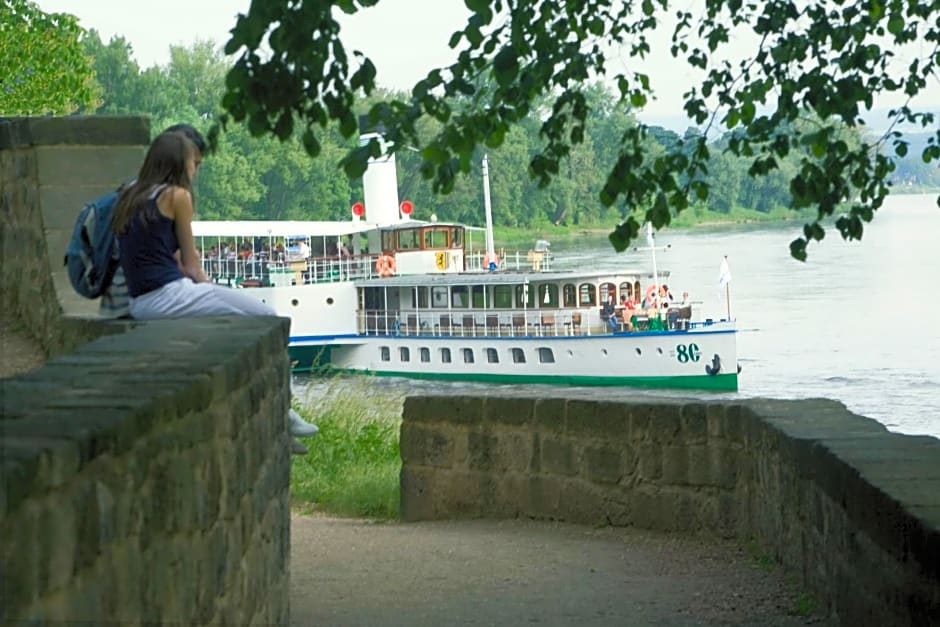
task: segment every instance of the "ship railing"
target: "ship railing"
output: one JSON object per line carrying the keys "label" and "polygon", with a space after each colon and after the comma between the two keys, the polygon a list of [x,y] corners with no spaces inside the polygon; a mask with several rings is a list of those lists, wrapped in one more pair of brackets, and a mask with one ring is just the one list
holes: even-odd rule
{"label": "ship railing", "polygon": [[[496,251],[498,260],[497,270],[528,271],[538,272],[543,271],[549,271],[553,270],[554,255],[547,251],[530,250],[526,251],[508,251],[501,249]],[[474,250],[465,252],[466,266],[469,271],[475,271],[490,270],[484,263],[486,256],[486,251]]]}
{"label": "ship railing", "polygon": [[419,310],[363,310],[358,313],[358,332],[369,335],[480,337],[534,337],[580,335],[589,335],[600,329],[596,325],[593,329],[589,322],[593,309],[577,309],[471,310],[449,311],[423,309]]}
{"label": "ship railing", "polygon": [[235,286],[278,286],[335,282],[378,277],[375,267],[376,255],[363,254],[345,258],[329,257],[313,257],[305,259],[289,260],[282,255],[277,255],[270,259],[267,255],[258,255],[247,258],[234,258],[224,259],[204,257],[202,261],[202,269],[214,282]]}
{"label": "ship railing", "polygon": [[[434,337],[540,337],[611,334],[612,330],[606,321],[601,319],[597,307],[574,309],[486,309],[448,310],[408,309],[397,310],[373,309],[361,310],[358,314],[358,332],[367,335],[415,336]],[[687,324],[671,324],[665,314],[657,317],[657,324],[651,324],[648,315],[636,316],[634,331],[678,332],[708,327],[728,322],[724,319],[716,320],[709,319],[691,321]],[[624,332],[628,330],[625,324],[618,324],[617,332]]]}

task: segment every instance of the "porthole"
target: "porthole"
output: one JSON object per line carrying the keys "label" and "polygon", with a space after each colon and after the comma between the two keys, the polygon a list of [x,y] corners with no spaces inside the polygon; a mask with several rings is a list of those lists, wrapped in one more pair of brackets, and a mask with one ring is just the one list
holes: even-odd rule
{"label": "porthole", "polygon": [[634,350],[636,350],[637,355],[641,355],[642,353],[641,349],[638,347]]}
{"label": "porthole", "polygon": [[328,297],[326,300],[326,304],[328,305],[332,305],[334,304],[334,300],[332,297]]}
{"label": "porthole", "polygon": [[292,299],[291,302],[292,306],[296,307],[297,306],[299,305],[299,300],[297,299]]}
{"label": "porthole", "polygon": [[661,355],[663,354],[663,350],[660,346],[657,350],[658,354]]}
{"label": "porthole", "polygon": [[601,352],[602,352],[603,355],[607,356],[608,354],[608,352],[606,348],[603,348]]}

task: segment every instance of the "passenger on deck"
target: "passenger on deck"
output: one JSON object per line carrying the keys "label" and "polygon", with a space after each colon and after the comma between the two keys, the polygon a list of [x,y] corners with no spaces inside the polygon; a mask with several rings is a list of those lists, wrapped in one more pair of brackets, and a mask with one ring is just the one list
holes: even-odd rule
{"label": "passenger on deck", "polygon": [[616,331],[618,327],[618,321],[616,313],[616,305],[615,296],[609,293],[607,301],[602,308],[601,317],[605,320],[612,331]]}
{"label": "passenger on deck", "polygon": [[621,308],[619,314],[623,324],[628,331],[634,331],[634,326],[632,320],[633,316],[638,312],[638,303],[626,294],[621,294]]}

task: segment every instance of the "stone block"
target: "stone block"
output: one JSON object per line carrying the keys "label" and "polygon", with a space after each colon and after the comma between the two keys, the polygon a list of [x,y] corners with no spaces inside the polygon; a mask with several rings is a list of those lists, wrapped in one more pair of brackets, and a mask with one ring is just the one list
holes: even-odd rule
{"label": "stone block", "polygon": [[527,509],[529,515],[541,518],[558,519],[564,512],[560,509],[562,488],[564,480],[556,476],[539,475],[530,477],[528,490],[529,498]]}
{"label": "stone block", "polygon": [[525,505],[529,499],[528,491],[530,483],[529,478],[526,474],[513,472],[503,474],[494,478],[494,499],[490,514],[501,517],[515,518],[529,514],[525,509]]}
{"label": "stone block", "polygon": [[548,398],[546,399],[536,399],[534,405],[534,423],[539,432],[559,434],[563,433],[565,429],[567,409],[567,399],[561,398]]}
{"label": "stone block", "polygon": [[31,503],[27,503],[12,515],[4,518],[0,527],[0,568],[0,623],[6,624],[13,619],[18,619],[23,615],[23,611],[39,598],[41,591],[39,585],[39,531],[38,508]]}
{"label": "stone block", "polygon": [[681,439],[681,434],[682,422],[680,416],[681,405],[659,405],[656,411],[650,414],[649,427],[649,436],[651,440],[662,445],[667,445],[675,442]]}
{"label": "stone block", "polygon": [[502,425],[522,426],[533,422],[535,413],[535,399],[516,397],[491,396],[486,398],[483,406],[484,416],[484,421],[495,424]]}
{"label": "stone block", "polygon": [[461,395],[423,395],[406,397],[403,410],[403,415],[408,417],[408,421],[425,422],[445,422],[466,425],[477,425],[482,422],[484,411],[484,398]]}
{"label": "stone block", "polygon": [[[724,489],[733,489],[737,483],[741,471],[742,455],[735,449],[722,446],[709,446],[703,450],[698,448],[694,457],[696,469],[703,468],[705,474],[700,476],[697,469],[695,477],[704,476],[705,484]],[[705,461],[701,459],[702,452],[706,457]],[[699,466],[704,462],[705,467]]]}
{"label": "stone block", "polygon": [[0,125],[0,151],[19,147],[69,145],[138,145],[141,150],[150,143],[150,119],[144,116],[56,116],[5,118]]}
{"label": "stone block", "polygon": [[[451,468],[453,464],[454,442],[452,434],[445,433],[406,421],[402,423],[401,432],[400,448],[402,460],[406,464]],[[470,449],[469,454],[471,460],[483,453]]]}
{"label": "stone block", "polygon": [[622,442],[627,440],[629,431],[629,412],[627,406],[621,402],[609,401],[584,401],[576,399],[572,399],[568,401],[566,420],[566,434],[570,437],[582,439],[588,438],[614,442]]}
{"label": "stone block", "polygon": [[400,475],[400,495],[401,519],[406,522],[410,522],[435,519],[436,513],[434,506],[434,472],[427,470],[412,467],[404,463]]}
{"label": "stone block", "polygon": [[662,446],[661,451],[662,466],[661,483],[667,485],[683,486],[689,484],[689,457],[688,450],[683,446]]}
{"label": "stone block", "polygon": [[65,145],[61,146],[44,146],[36,148],[37,169],[41,187],[50,186],[75,186],[79,188],[92,186],[96,188],[101,185],[114,186],[125,180],[134,179],[145,154],[145,146],[135,146]]}
{"label": "stone block", "polygon": [[583,465],[582,476],[590,482],[606,484],[617,484],[624,476],[621,448],[613,446],[585,446],[583,450]]}
{"label": "stone block", "polygon": [[584,481],[569,479],[561,482],[559,510],[560,514],[559,518],[569,522],[594,525],[603,525],[610,524],[607,508],[607,500],[604,495],[604,491]]}
{"label": "stone block", "polygon": [[704,444],[708,437],[708,423],[706,405],[703,403],[697,403],[689,402],[680,407],[680,421],[681,437],[686,444]]}
{"label": "stone block", "polygon": [[640,480],[652,482],[658,482],[662,479],[663,473],[663,452],[662,447],[657,444],[647,443],[641,443],[636,447],[638,462],[637,475]]}
{"label": "stone block", "polygon": [[648,440],[652,437],[651,428],[652,421],[658,412],[657,405],[650,403],[632,403],[628,406],[629,426],[629,440],[635,443]]}
{"label": "stone block", "polygon": [[541,467],[544,473],[568,476],[575,476],[579,470],[579,462],[576,448],[570,441],[555,438],[543,437],[540,444],[541,452]]}

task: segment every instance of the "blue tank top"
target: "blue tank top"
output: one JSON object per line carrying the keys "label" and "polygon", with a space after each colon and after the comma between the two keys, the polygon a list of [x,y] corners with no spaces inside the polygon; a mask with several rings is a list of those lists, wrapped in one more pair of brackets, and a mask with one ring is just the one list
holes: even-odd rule
{"label": "blue tank top", "polygon": [[173,254],[180,248],[175,232],[175,221],[161,214],[155,205],[158,197],[165,187],[155,191],[145,202],[150,203],[157,219],[150,221],[143,220],[140,211],[134,213],[124,234],[119,237],[120,258],[127,284],[128,292],[131,297],[138,297],[161,287],[184,276]]}

